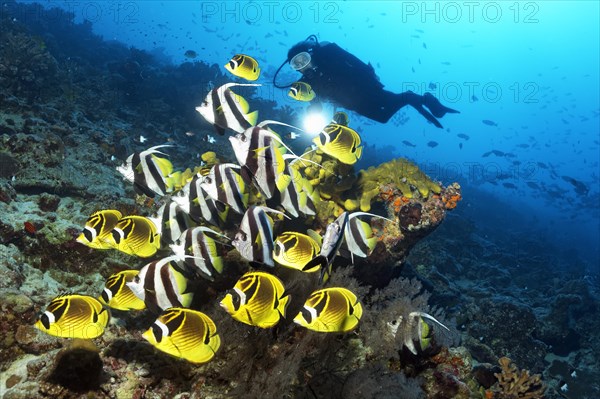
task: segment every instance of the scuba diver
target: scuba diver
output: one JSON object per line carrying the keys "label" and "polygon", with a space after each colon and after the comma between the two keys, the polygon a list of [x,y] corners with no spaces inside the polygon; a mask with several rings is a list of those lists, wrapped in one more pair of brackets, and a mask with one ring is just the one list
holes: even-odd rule
{"label": "scuba diver", "polygon": [[287,63],[295,70],[303,74],[300,81],[309,84],[317,95],[347,109],[354,111],[368,118],[384,124],[402,107],[410,105],[429,121],[439,128],[443,127],[437,119],[442,117],[447,113],[456,113],[460,112],[444,106],[430,93],[426,93],[422,96],[410,91],[397,94],[384,89],[384,85],[380,82],[371,64],[366,64],[334,43],[325,42],[319,43],[315,35],[310,35],[306,40],[298,43],[289,50],[287,60],[282,63],[274,77],[273,82],[274,86],[280,88],[290,87],[292,85],[280,86],[275,82],[277,75],[283,66]]}

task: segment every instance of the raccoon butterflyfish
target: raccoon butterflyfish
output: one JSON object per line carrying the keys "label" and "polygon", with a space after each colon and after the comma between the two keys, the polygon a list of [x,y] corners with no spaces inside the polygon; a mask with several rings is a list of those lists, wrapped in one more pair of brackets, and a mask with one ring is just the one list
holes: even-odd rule
{"label": "raccoon butterflyfish", "polygon": [[174,174],[171,162],[165,158],[158,157],[157,154],[166,155],[157,150],[164,147],[170,147],[170,145],[160,145],[148,149],[144,151],[130,155],[122,166],[116,168],[118,172],[122,174],[124,179],[133,183],[136,193],[140,194],[144,194],[150,197],[157,195],[164,195],[167,193],[172,192],[176,184],[180,179],[179,172]]}
{"label": "raccoon butterflyfish", "polygon": [[298,101],[309,102],[315,98],[315,93],[309,83],[298,81],[300,82],[293,82],[288,92],[288,96]]}
{"label": "raccoon butterflyfish", "polygon": [[307,272],[315,272],[320,269],[316,267],[307,270],[303,270],[306,264],[318,255],[320,251],[320,245],[315,239],[308,235],[296,232],[284,232],[278,236],[274,242],[273,259],[278,263],[284,266],[295,269]]}
{"label": "raccoon butterflyfish", "polygon": [[166,310],[161,314],[147,331],[141,335],[156,348],[170,355],[181,358],[193,363],[205,363],[212,359],[220,347],[220,339],[214,322],[208,316],[203,313],[189,309],[177,307],[173,307]]}
{"label": "raccoon butterflyfish", "polygon": [[121,212],[114,210],[101,210],[92,214],[87,220],[83,230],[76,240],[78,242],[94,249],[111,249],[115,247],[110,237],[113,229],[122,216]]}
{"label": "raccoon butterflyfish", "polygon": [[103,307],[101,302],[90,296],[74,294],[69,294],[56,297],[49,304],[46,309],[39,317],[34,326],[38,329],[50,335],[65,338],[93,339],[102,335],[110,317],[109,311]]}
{"label": "raccoon butterflyfish", "polygon": [[139,271],[137,270],[124,270],[110,276],[106,281],[104,290],[98,299],[104,304],[114,309],[126,311],[135,310],[140,310],[145,309],[144,301],[138,298],[127,285],[127,283],[133,281],[134,277],[138,275]]}
{"label": "raccoon butterflyfish", "polygon": [[332,119],[332,123],[334,123],[345,126],[348,126],[349,122],[349,118],[347,114],[345,112],[339,111],[334,114],[334,115]]}
{"label": "raccoon butterflyfish", "polygon": [[244,323],[262,328],[269,328],[275,326],[285,314],[287,305],[290,298],[286,293],[282,283],[276,276],[263,272],[249,272],[242,276],[237,282],[233,288],[223,299],[220,304],[234,319]]}
{"label": "raccoon butterflyfish", "polygon": [[140,216],[128,216],[119,220],[113,229],[110,239],[115,248],[122,252],[140,257],[149,257],[155,254],[160,247],[160,234],[156,225],[150,219]]}
{"label": "raccoon butterflyfish", "polygon": [[260,84],[244,84],[228,83],[220,87],[211,90],[201,105],[196,107],[196,111],[200,113],[209,123],[213,125],[219,134],[223,135],[226,129],[231,129],[239,133],[250,127],[255,125],[257,120],[257,111],[250,113],[247,101],[241,96],[234,93],[230,88],[234,86],[260,86]]}
{"label": "raccoon butterflyfish", "polygon": [[192,300],[193,294],[185,291],[187,290],[187,279],[176,269],[170,264],[176,260],[176,256],[171,256],[150,263],[141,268],[138,275],[134,277],[132,281],[126,284],[137,297],[142,300],[151,311],[156,312],[172,307],[188,307]]}
{"label": "raccoon butterflyfish", "polygon": [[261,71],[257,61],[253,58],[247,55],[241,54],[235,54],[231,59],[224,67],[227,70],[234,75],[250,81],[254,81],[258,79]]}
{"label": "raccoon butterflyfish", "polygon": [[339,287],[334,287],[314,291],[306,301],[302,309],[294,319],[294,322],[313,331],[324,332],[346,332],[352,330],[357,326],[362,314],[362,306],[355,294],[345,288]]}
{"label": "raccoon butterflyfish", "polygon": [[329,123],[313,141],[321,151],[345,164],[351,165],[357,162],[360,158],[362,154],[361,138],[357,132],[349,127],[334,123]]}

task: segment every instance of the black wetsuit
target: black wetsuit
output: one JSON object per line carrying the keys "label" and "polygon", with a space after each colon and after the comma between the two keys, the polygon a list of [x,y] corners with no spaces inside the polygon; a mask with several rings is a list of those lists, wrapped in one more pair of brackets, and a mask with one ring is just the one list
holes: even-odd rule
{"label": "black wetsuit", "polygon": [[[311,85],[318,98],[327,99],[342,107],[356,112],[366,117],[385,124],[402,106],[411,105],[426,118],[437,126],[442,127],[435,117],[423,108],[423,105],[427,106],[435,116],[440,117],[447,112],[457,112],[441,105],[433,96],[428,95],[444,109],[442,113],[439,109],[433,109],[428,103],[429,97],[421,96],[409,91],[398,94],[385,90],[371,64],[366,64],[334,43],[318,44],[312,49],[311,58],[312,68],[304,71],[301,80]],[[431,104],[434,108],[437,104]]]}

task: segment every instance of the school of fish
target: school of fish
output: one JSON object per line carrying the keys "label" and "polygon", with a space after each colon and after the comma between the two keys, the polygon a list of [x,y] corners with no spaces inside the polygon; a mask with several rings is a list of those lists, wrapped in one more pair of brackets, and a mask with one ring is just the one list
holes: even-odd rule
{"label": "school of fish", "polygon": [[[222,298],[219,305],[235,320],[258,328],[272,328],[285,319],[313,331],[340,333],[353,330],[358,326],[363,312],[361,301],[354,293],[343,287],[329,287],[316,290],[305,298],[293,298],[286,291],[284,282],[273,273],[276,267],[284,267],[296,273],[320,273],[319,283],[326,284],[332,272],[333,261],[337,255],[365,257],[374,249],[377,241],[366,218],[379,217],[390,223],[394,221],[378,215],[362,212],[344,212],[328,225],[322,234],[310,229],[302,231],[284,231],[274,237],[275,227],[284,220],[316,215],[315,205],[320,201],[318,187],[313,187],[294,165],[298,162],[311,162],[295,154],[273,129],[279,127],[292,128],[297,136],[303,134],[302,130],[278,121],[257,122],[257,111],[251,112],[248,102],[232,89],[260,84],[228,83],[210,91],[196,110],[221,135],[230,130],[233,134],[229,138],[237,163],[219,163],[188,177],[175,170],[163,151],[168,145],[155,146],[129,156],[124,164],[116,169],[133,185],[136,194],[162,197],[164,203],[153,217],[126,216],[114,209],[99,210],[88,218],[77,241],[93,249],[114,249],[136,257],[149,258],[164,254],[161,258],[152,260],[138,270],[123,270],[109,277],[98,298],[75,294],[62,295],[53,299],[34,325],[40,330],[58,337],[91,339],[102,335],[110,319],[109,309],[120,311],[138,311],[147,309],[159,316],[142,336],[158,350],[193,363],[203,363],[213,359],[222,343],[215,324],[206,314],[189,308],[193,298],[188,282],[201,278],[209,282],[225,272],[224,249],[232,247],[251,267]],[[338,113],[313,141],[316,149],[343,163],[352,165],[362,156],[360,133],[349,127],[347,114]],[[237,54],[224,67],[234,75],[252,81],[259,79],[260,69],[256,60],[247,55]],[[296,82],[291,86],[289,96],[299,101],[311,101],[316,95],[306,83]],[[304,303],[297,315],[286,315],[289,303],[294,300]]]}

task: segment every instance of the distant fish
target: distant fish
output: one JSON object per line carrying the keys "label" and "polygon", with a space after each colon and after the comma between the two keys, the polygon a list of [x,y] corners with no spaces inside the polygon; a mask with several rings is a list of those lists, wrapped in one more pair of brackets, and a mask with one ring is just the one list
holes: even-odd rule
{"label": "distant fish", "polygon": [[488,157],[491,155],[493,155],[501,157],[506,155],[507,154],[499,150],[492,150],[483,154],[482,157]]}
{"label": "distant fish", "polygon": [[471,100],[472,102],[476,102],[478,101],[478,97],[477,97],[474,95],[472,95]]}
{"label": "distant fish", "polygon": [[416,147],[416,145],[409,141],[405,140],[403,140],[402,143],[407,146],[410,147]]}
{"label": "distant fish", "polygon": [[540,187],[537,183],[533,182],[526,182],[527,186],[533,189],[540,189]]}
{"label": "distant fish", "polygon": [[432,82],[430,82],[428,86],[429,89],[431,90],[435,90],[437,88],[437,84]]}
{"label": "distant fish", "polygon": [[506,188],[512,189],[516,189],[518,187],[512,183],[508,182],[504,182],[503,185]]}
{"label": "distant fish", "polygon": [[447,61],[441,62],[442,65],[447,65],[447,66],[451,65],[451,63]]}
{"label": "distant fish", "polygon": [[349,124],[349,119],[348,115],[344,112],[343,111],[339,111],[334,114],[334,115],[332,119],[332,123],[335,123],[344,126],[348,126]]}
{"label": "distant fish", "polygon": [[530,145],[525,143],[521,143],[523,144],[518,144],[517,147],[522,148],[524,148],[525,149],[530,147]]}
{"label": "distant fish", "polygon": [[307,102],[312,101],[315,97],[315,93],[309,83],[303,82],[293,82],[288,92],[288,96],[298,101]]}
{"label": "distant fish", "polygon": [[482,123],[489,126],[497,126],[499,125],[495,122],[491,120],[484,119],[483,121],[482,119]]}
{"label": "distant fish", "polygon": [[187,50],[184,54],[185,57],[188,58],[192,59],[197,57],[199,55],[193,50]]}
{"label": "distant fish", "polygon": [[456,136],[458,137],[465,140],[469,140],[470,138],[471,137],[463,133],[461,133]]}
{"label": "distant fish", "polygon": [[426,43],[424,41],[423,43],[423,48],[426,49],[427,49]]}
{"label": "distant fish", "polygon": [[438,144],[436,141],[429,141],[427,144],[429,147],[433,148],[439,145]]}
{"label": "distant fish", "polygon": [[202,141],[208,142],[210,144],[214,144],[216,141],[215,137],[210,135],[209,133],[202,138]]}
{"label": "distant fish", "polygon": [[561,176],[563,180],[571,184],[574,188],[576,193],[580,195],[587,195],[589,191],[589,188],[582,182],[571,177],[567,176]]}

